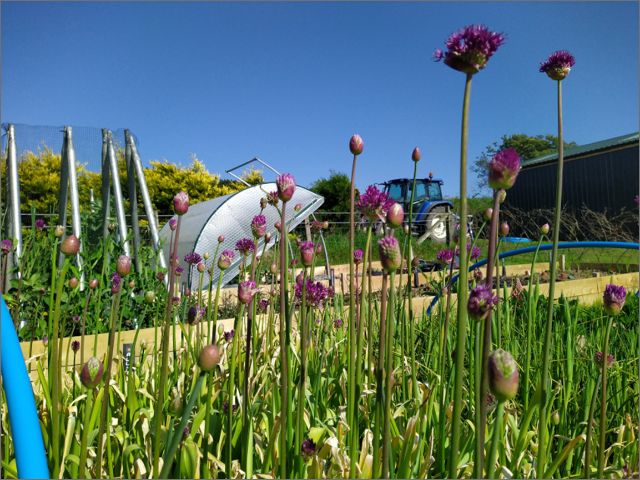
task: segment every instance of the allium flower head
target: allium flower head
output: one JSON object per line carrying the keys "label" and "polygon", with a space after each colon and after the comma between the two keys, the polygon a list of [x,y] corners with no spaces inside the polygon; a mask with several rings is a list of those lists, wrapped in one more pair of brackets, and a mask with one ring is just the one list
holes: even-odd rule
{"label": "allium flower head", "polygon": [[175,195],[173,200],[174,210],[177,215],[183,215],[187,213],[189,206],[189,198],[187,192],[181,191]]}
{"label": "allium flower head", "polygon": [[[481,251],[479,247],[474,245],[473,247],[469,242],[466,247],[468,255],[471,260],[475,260],[480,257],[481,253]],[[455,255],[458,256],[460,255],[460,247],[456,245],[455,251]]]}
{"label": "allium flower head", "polygon": [[184,261],[191,265],[196,265],[202,261],[202,256],[194,251],[189,253],[184,257]]}
{"label": "allium flower head", "polygon": [[169,227],[171,231],[175,231],[177,227],[177,218],[173,217],[169,220]]}
{"label": "allium flower head", "polygon": [[3,239],[5,240],[0,241],[0,251],[5,255],[12,251],[13,247],[13,243],[12,240],[8,239]]}
{"label": "allium flower head", "polygon": [[491,289],[485,285],[480,285],[470,290],[467,308],[469,315],[474,319],[480,321],[486,318],[491,310],[498,302],[498,297],[494,295]]}
{"label": "allium flower head", "polygon": [[445,265],[451,264],[453,262],[454,256],[454,251],[450,249],[444,249],[442,250],[441,250],[437,253],[436,258],[439,262]]}
{"label": "allium flower head", "polygon": [[191,325],[197,324],[198,322],[203,316],[205,312],[204,308],[200,308],[194,305],[190,307],[187,313],[187,323]]}
{"label": "allium flower head", "polygon": [[488,183],[491,188],[495,190],[511,188],[514,184],[521,167],[521,162],[520,157],[515,149],[511,148],[507,148],[500,151],[490,160],[488,165],[489,173]]}
{"label": "allium flower head", "polygon": [[238,298],[241,303],[245,304],[249,304],[258,290],[256,288],[256,282],[250,280],[244,281],[239,283],[238,288]]}
{"label": "allium flower head", "polygon": [[397,239],[391,236],[386,236],[378,241],[379,255],[382,267],[388,273],[393,272],[399,268],[401,264],[401,255],[399,245]]}
{"label": "allium flower head", "polygon": [[625,303],[626,297],[626,291],[625,287],[621,286],[617,286],[612,284],[607,284],[605,290],[603,297],[604,306],[606,311],[609,315],[615,315],[619,314],[623,307]]}
{"label": "allium flower head", "polygon": [[91,357],[87,361],[82,368],[80,376],[82,384],[87,388],[93,388],[97,386],[100,382],[102,378],[104,370],[103,363],[95,357]]}
{"label": "allium flower head", "polygon": [[404,219],[404,210],[402,206],[397,202],[393,202],[391,206],[388,210],[386,216],[388,225],[393,228],[397,228],[397,227],[401,226]]}
{"label": "allium flower head", "polygon": [[502,33],[492,32],[484,25],[469,25],[450,36],[446,43],[446,52],[438,48],[434,53],[434,60],[439,61],[443,59],[445,64],[454,69],[472,75],[478,72],[484,68],[491,57],[504,42],[505,38]]}
{"label": "allium flower head", "polygon": [[[594,358],[596,365],[600,368],[602,368],[603,364],[603,356],[604,358],[603,352],[599,351],[595,353]],[[613,364],[615,359],[613,355],[609,353],[607,356],[607,367],[611,367]]]}
{"label": "allium flower head", "polygon": [[299,243],[302,264],[307,267],[312,265],[315,252],[315,246],[313,242],[309,241],[304,241]]}
{"label": "allium flower head", "polygon": [[551,79],[559,81],[563,80],[569,73],[575,63],[575,59],[571,53],[565,50],[559,50],[550,55],[540,66],[539,71],[548,75]]}
{"label": "allium flower head", "polygon": [[494,396],[501,402],[513,399],[517,393],[519,382],[519,374],[516,362],[510,353],[501,349],[498,349],[490,354],[488,361],[488,370],[489,386]]}
{"label": "allium flower head", "polygon": [[387,194],[381,191],[376,186],[369,186],[364,193],[359,198],[356,206],[362,215],[371,221],[380,220],[385,221],[385,219],[387,212],[395,202],[389,198]]}
{"label": "allium flower head", "polygon": [[284,202],[288,201],[292,198],[296,188],[295,178],[290,173],[284,173],[277,177],[276,182],[278,194],[279,198]]}
{"label": "allium flower head", "polygon": [[202,371],[208,372],[213,370],[220,360],[220,353],[218,347],[215,345],[206,345],[202,350],[199,356],[198,361],[199,366]]}
{"label": "allium flower head", "polygon": [[421,152],[419,148],[420,147],[415,147],[413,151],[412,152],[412,160],[415,162],[419,162],[421,158]]}
{"label": "allium flower head", "polygon": [[112,294],[116,294],[120,291],[121,287],[122,280],[120,276],[116,271],[114,274],[113,272],[111,279],[112,285],[111,290]]}
{"label": "allium flower head", "polygon": [[35,222],[35,226],[37,230],[41,231],[46,227],[46,223],[44,219],[40,218],[38,218]]}
{"label": "allium flower head", "polygon": [[229,268],[235,255],[233,251],[228,249],[225,249],[221,254],[218,261],[218,268],[223,271]]}
{"label": "allium flower head", "polygon": [[254,217],[251,223],[251,228],[254,238],[260,238],[266,235],[266,227],[267,221],[264,215],[259,214]]}
{"label": "allium flower head", "polygon": [[79,351],[80,347],[80,343],[78,340],[74,340],[71,344],[71,351],[72,349],[73,353],[77,353]]}
{"label": "allium flower head", "polygon": [[184,268],[178,265],[175,269],[175,273],[178,277],[179,276],[184,272]]}
{"label": "allium flower head", "polygon": [[116,270],[120,276],[125,277],[130,273],[131,269],[131,258],[126,255],[120,255],[116,262]]}
{"label": "allium flower head", "polygon": [[335,329],[338,329],[342,327],[344,322],[343,321],[342,319],[338,318],[334,320],[333,324]]}
{"label": "allium flower head", "polygon": [[354,252],[353,257],[354,263],[357,265],[363,262],[364,253],[362,249],[356,249]]}
{"label": "allium flower head", "polygon": [[301,452],[302,456],[306,458],[310,457],[314,455],[317,447],[315,443],[312,439],[307,438],[303,442],[301,446]]}
{"label": "allium flower head", "polygon": [[269,305],[269,300],[265,298],[261,298],[257,305],[257,309],[260,313],[264,313],[266,312]]}
{"label": "allium flower head", "polygon": [[255,248],[254,240],[248,238],[244,238],[236,241],[235,249],[242,255],[246,257],[247,256],[254,252]]}
{"label": "allium flower head", "polygon": [[223,337],[225,341],[230,342],[233,338],[235,333],[233,328],[232,330],[226,331],[223,333]]}
{"label": "allium flower head", "polygon": [[273,206],[277,206],[279,202],[279,198],[278,193],[277,191],[272,191],[267,194],[266,199],[266,200],[268,204]]}
{"label": "allium flower head", "polygon": [[359,155],[363,152],[364,144],[363,140],[360,135],[356,134],[354,134],[350,139],[349,146],[350,152],[355,156]]}
{"label": "allium flower head", "polygon": [[63,254],[68,256],[75,255],[78,253],[80,246],[80,240],[73,234],[68,236],[63,240],[61,244],[60,249]]}
{"label": "allium flower head", "polygon": [[[324,306],[327,299],[331,296],[328,288],[324,286],[321,282],[315,282],[311,279],[307,279],[306,286],[304,289],[307,306],[310,306],[319,308]],[[295,299],[297,304],[301,304],[302,300],[303,286],[303,282],[295,284]]]}

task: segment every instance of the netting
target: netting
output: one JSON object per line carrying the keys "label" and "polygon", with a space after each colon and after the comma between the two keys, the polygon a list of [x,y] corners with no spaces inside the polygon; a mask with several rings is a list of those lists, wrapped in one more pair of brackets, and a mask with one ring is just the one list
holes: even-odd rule
{"label": "netting", "polygon": [[[37,154],[49,148],[55,154],[60,154],[64,136],[63,130],[65,126],[40,126],[20,124],[12,124],[14,128],[18,162],[28,151]],[[86,170],[94,172],[101,172],[102,144],[102,129],[95,127],[71,126],[73,143],[77,162],[83,165]],[[120,128],[112,130],[113,143],[116,150],[124,149],[125,143],[125,129]],[[7,133],[8,123],[2,123],[2,157],[6,156],[7,142]],[[135,142],[140,153],[140,147],[138,138],[132,133]]]}

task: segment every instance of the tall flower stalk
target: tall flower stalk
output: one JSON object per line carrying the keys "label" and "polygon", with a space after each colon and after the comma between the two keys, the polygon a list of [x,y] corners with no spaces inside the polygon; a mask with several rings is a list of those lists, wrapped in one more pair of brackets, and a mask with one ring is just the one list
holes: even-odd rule
{"label": "tall flower stalk", "polygon": [[557,81],[557,114],[558,136],[558,158],[556,180],[556,200],[553,224],[553,238],[551,260],[551,267],[548,294],[548,306],[543,347],[543,359],[541,376],[538,427],[539,443],[536,467],[536,474],[538,478],[542,477],[545,471],[547,460],[547,451],[548,437],[547,422],[549,403],[549,369],[551,353],[551,341],[554,310],[554,302],[558,257],[558,248],[561,219],[563,178],[564,152],[562,110],[562,80],[567,76],[575,61],[572,55],[565,51],[558,51],[551,55],[540,67],[540,71],[547,74],[551,79]]}
{"label": "tall flower stalk", "polygon": [[446,43],[447,52],[437,49],[434,53],[434,60],[442,61],[451,68],[466,74],[462,113],[460,168],[460,269],[458,293],[457,328],[453,420],[449,462],[449,477],[453,478],[457,476],[457,471],[462,419],[462,391],[467,325],[466,304],[468,294],[467,255],[467,162],[468,120],[471,86],[473,75],[485,68],[490,58],[504,42],[504,36],[500,33],[492,32],[484,25],[470,25],[450,36]]}

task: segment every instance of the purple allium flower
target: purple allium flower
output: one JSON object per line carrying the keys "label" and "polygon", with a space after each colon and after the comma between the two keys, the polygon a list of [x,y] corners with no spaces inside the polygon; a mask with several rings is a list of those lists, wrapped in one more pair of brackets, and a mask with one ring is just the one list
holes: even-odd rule
{"label": "purple allium flower", "polygon": [[343,320],[339,318],[338,318],[334,320],[333,324],[335,329],[340,329],[343,325]]}
{"label": "purple allium flower", "polygon": [[349,148],[351,153],[355,156],[359,155],[363,152],[364,144],[363,140],[360,135],[356,134],[354,134],[350,139],[349,144]]}
{"label": "purple allium flower", "polygon": [[467,308],[469,315],[474,319],[480,321],[486,318],[491,310],[498,302],[498,297],[494,295],[491,289],[485,285],[480,285],[470,290]]}
{"label": "purple allium flower", "polygon": [[451,249],[444,249],[442,250],[441,250],[437,253],[436,258],[439,262],[445,265],[448,265],[452,263],[454,259],[454,251]]}
{"label": "purple allium flower", "polygon": [[565,50],[559,50],[550,55],[545,61],[540,64],[539,71],[548,75],[551,79],[559,81],[563,80],[569,73],[575,63],[575,59],[571,53]]}
{"label": "purple allium flower", "polygon": [[[305,289],[306,295],[306,302],[308,306],[317,307],[323,307],[326,301],[330,296],[329,290],[320,282],[315,282],[310,279],[307,280]],[[302,300],[303,284],[296,282],[295,289],[295,297],[296,303],[301,304]]]}
{"label": "purple allium flower", "polygon": [[79,351],[80,347],[80,343],[78,340],[74,340],[71,344],[71,351],[72,349],[73,353],[77,353]]}
{"label": "purple allium flower", "polygon": [[312,439],[307,438],[303,442],[301,446],[301,452],[303,457],[308,458],[314,455],[317,447],[315,443]]}
{"label": "purple allium flower", "polygon": [[519,382],[519,374],[516,362],[510,353],[501,349],[497,349],[490,354],[488,361],[488,372],[489,386],[494,396],[501,402],[513,399],[517,393]]}
{"label": "purple allium flower", "polygon": [[260,214],[261,215],[256,215],[253,219],[251,223],[251,228],[254,238],[259,238],[263,237],[266,233],[266,225],[267,221],[265,216]]}
{"label": "purple allium flower", "polygon": [[177,227],[177,219],[176,217],[172,217],[169,221],[168,223],[171,231],[175,231]]}
{"label": "purple allium flower", "polygon": [[46,335],[44,335],[42,339],[43,346],[45,346],[45,348],[48,344],[48,336]]}
{"label": "purple allium flower", "polygon": [[312,265],[315,252],[315,244],[310,241],[304,241],[299,243],[302,264],[307,267]]}
{"label": "purple allium flower", "polygon": [[250,303],[254,296],[257,292],[256,287],[256,282],[249,280],[245,281],[239,283],[238,288],[238,298],[240,302],[246,305]]}
{"label": "purple allium flower", "polygon": [[255,248],[254,240],[247,238],[242,238],[236,242],[235,249],[242,255],[246,257],[247,256],[254,252]]}
{"label": "purple allium flower", "polygon": [[511,295],[513,299],[517,300],[521,298],[524,291],[524,288],[519,278],[516,278],[515,282],[512,288]]}
{"label": "purple allium flower", "polygon": [[[222,404],[222,411],[225,413],[227,413],[229,409],[229,404],[227,400],[224,400]],[[234,403],[232,409],[233,413],[236,413],[239,407],[240,406],[236,403]]]}
{"label": "purple allium flower", "polygon": [[194,251],[189,253],[184,257],[184,261],[191,265],[196,265],[202,261],[202,256]]}
{"label": "purple allium flower", "polygon": [[267,194],[266,199],[266,200],[268,204],[273,206],[277,206],[279,202],[279,198],[278,193],[277,191],[272,191]]}
{"label": "purple allium flower", "polygon": [[257,305],[257,310],[262,313],[265,313],[269,305],[269,300],[265,298],[261,298]]}
{"label": "purple allium flower", "polygon": [[35,226],[37,230],[41,231],[46,227],[46,223],[44,219],[40,218],[37,218],[35,222]]}
{"label": "purple allium flower", "polygon": [[439,61],[443,59],[445,64],[454,69],[472,75],[485,68],[488,61],[491,57],[504,42],[505,38],[502,33],[492,32],[484,25],[470,25],[450,35],[446,43],[446,53],[439,49],[434,52],[434,60]]}
{"label": "purple allium flower", "polygon": [[397,239],[391,236],[386,236],[378,241],[379,255],[382,267],[387,273],[395,272],[401,265],[401,255],[399,245]]}
{"label": "purple allium flower", "polygon": [[182,437],[183,440],[187,438],[190,434],[190,428],[189,426],[185,426],[183,430]]}
{"label": "purple allium flower", "polygon": [[187,323],[191,325],[198,323],[198,322],[203,316],[206,310],[202,309],[201,309],[194,305],[190,307],[187,313]]}
{"label": "purple allium flower", "polygon": [[187,192],[182,191],[175,195],[173,200],[174,210],[177,215],[183,215],[187,213],[189,206],[189,198]]}
{"label": "purple allium flower", "polygon": [[419,148],[420,147],[415,147],[413,151],[412,152],[412,160],[415,162],[419,162],[421,158],[421,152]]}
{"label": "purple allium flower", "polygon": [[121,280],[122,280],[120,276],[116,271],[114,274],[113,272],[111,279],[112,285],[111,290],[112,294],[115,294],[119,292],[121,288]]}
{"label": "purple allium flower", "polygon": [[354,252],[353,257],[354,263],[357,265],[363,262],[364,253],[362,249],[356,249]]}
{"label": "purple allium flower", "polygon": [[277,177],[276,182],[279,199],[284,202],[288,201],[292,198],[296,188],[295,178],[290,173],[284,173]]}
{"label": "purple allium flower", "polygon": [[225,341],[230,342],[233,338],[235,333],[233,328],[232,330],[226,331],[223,333],[223,337]]}
{"label": "purple allium flower", "polygon": [[488,176],[488,182],[490,187],[495,190],[511,188],[514,184],[521,167],[521,159],[517,152],[514,148],[507,148],[500,151],[489,161],[488,166],[489,173]]}
{"label": "purple allium flower", "polygon": [[125,277],[130,273],[131,269],[131,258],[126,255],[120,255],[116,262],[116,270],[120,276]]}
{"label": "purple allium flower", "polygon": [[311,222],[311,230],[314,232],[319,232],[324,229],[328,228],[328,222],[324,221],[315,220]]}
{"label": "purple allium flower", "polygon": [[[475,246],[473,246],[469,243],[466,244],[467,252],[471,260],[475,260],[480,257],[481,253],[481,251],[479,247]],[[460,254],[460,247],[456,245],[455,252],[455,256],[459,256]],[[446,263],[448,262],[443,262]]]}
{"label": "purple allium flower", "polygon": [[12,240],[8,239],[3,239],[5,240],[0,241],[0,251],[6,255],[7,254],[13,249],[13,244]]}
{"label": "purple allium flower", "polygon": [[387,222],[392,228],[396,228],[402,225],[404,218],[404,209],[398,202],[394,202],[388,210],[386,217],[387,218]]}
{"label": "purple allium flower", "polygon": [[184,268],[178,265],[175,269],[175,273],[178,277],[179,276],[184,272]]}
{"label": "purple allium flower", "polygon": [[625,303],[626,297],[626,291],[625,287],[621,286],[617,286],[612,284],[607,284],[605,290],[603,297],[604,306],[606,311],[609,315],[615,315],[619,314],[623,307]]}
{"label": "purple allium flower", "polygon": [[221,254],[218,261],[218,268],[223,271],[230,267],[230,266],[235,255],[233,251],[228,249],[225,249]]}
{"label": "purple allium flower", "polygon": [[389,198],[387,194],[381,191],[376,186],[368,186],[365,193],[361,195],[357,202],[357,208],[363,216],[372,221],[379,219],[384,221],[388,210],[395,202]]}
{"label": "purple allium flower", "polygon": [[[594,354],[594,359],[596,363],[599,368],[602,368],[603,362],[603,352],[599,351]],[[609,353],[607,356],[607,367],[611,367],[614,363],[615,359],[613,355]]]}
{"label": "purple allium flower", "polygon": [[63,240],[61,244],[60,249],[63,254],[67,256],[75,255],[79,252],[80,246],[80,240],[73,234],[68,236]]}

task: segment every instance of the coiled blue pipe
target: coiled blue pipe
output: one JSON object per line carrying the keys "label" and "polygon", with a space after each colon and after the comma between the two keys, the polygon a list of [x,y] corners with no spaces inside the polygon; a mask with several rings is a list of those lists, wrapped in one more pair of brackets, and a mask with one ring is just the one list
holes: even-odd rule
{"label": "coiled blue pipe", "polygon": [[[632,242],[619,242],[597,241],[583,241],[581,242],[558,242],[558,249],[589,248],[607,248],[640,250],[640,244]],[[522,254],[534,252],[536,251],[537,246],[531,246],[500,253],[498,256],[499,259],[506,258]],[[432,308],[436,305],[439,299],[440,295],[436,294],[427,309],[427,314],[431,315]],[[486,265],[488,260],[484,259],[470,266],[469,271]],[[544,251],[551,250],[554,244],[541,244],[538,251]],[[447,284],[450,285],[456,283],[459,275],[455,274]]]}
{"label": "coiled blue pipe", "polygon": [[4,388],[6,396],[13,443],[16,456],[18,478],[37,479],[50,477],[39,420],[37,416],[33,391],[15,329],[4,299],[0,295],[1,339],[1,366]]}

